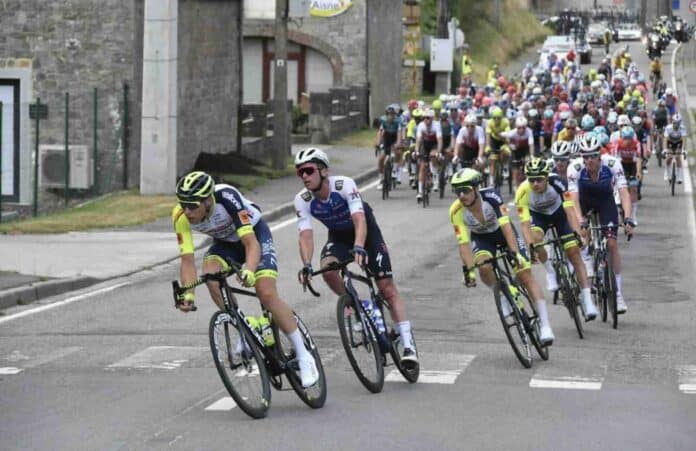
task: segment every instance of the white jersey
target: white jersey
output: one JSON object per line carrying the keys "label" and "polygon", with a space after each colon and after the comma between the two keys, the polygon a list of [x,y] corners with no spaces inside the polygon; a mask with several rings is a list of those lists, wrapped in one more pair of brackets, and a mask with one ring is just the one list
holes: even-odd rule
{"label": "white jersey", "polygon": [[441,127],[439,121],[432,121],[430,129],[428,129],[424,120],[418,124],[416,131],[416,138],[424,139],[426,136],[434,134],[437,138],[442,138],[442,132]]}

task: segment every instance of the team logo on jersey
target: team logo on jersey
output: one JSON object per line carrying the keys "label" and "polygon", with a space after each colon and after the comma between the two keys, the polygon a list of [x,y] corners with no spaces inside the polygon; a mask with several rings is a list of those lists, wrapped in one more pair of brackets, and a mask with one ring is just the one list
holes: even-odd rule
{"label": "team logo on jersey", "polygon": [[339,179],[335,181],[335,188],[338,192],[339,191],[343,189],[344,181],[343,179]]}
{"label": "team logo on jersey", "polygon": [[311,200],[312,196],[312,194],[307,190],[305,190],[305,191],[301,193],[301,197],[304,201],[308,202]]}
{"label": "team logo on jersey", "polygon": [[356,188],[350,193],[351,199],[352,200],[361,198],[360,197],[360,195]]}

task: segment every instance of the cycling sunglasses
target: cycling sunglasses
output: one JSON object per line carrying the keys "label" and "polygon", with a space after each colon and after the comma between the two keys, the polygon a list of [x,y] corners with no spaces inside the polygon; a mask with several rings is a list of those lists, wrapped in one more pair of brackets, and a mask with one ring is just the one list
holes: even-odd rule
{"label": "cycling sunglasses", "polygon": [[179,204],[183,210],[193,210],[197,209],[200,205],[200,201],[180,201]]}
{"label": "cycling sunglasses", "polygon": [[530,176],[526,178],[528,179],[530,183],[538,183],[542,182],[547,178],[544,176]]}
{"label": "cycling sunglasses", "polygon": [[310,166],[307,167],[297,168],[297,173],[298,177],[303,177],[301,176],[306,175],[310,176],[314,174],[317,169],[317,168]]}
{"label": "cycling sunglasses", "polygon": [[594,159],[599,157],[600,156],[598,152],[597,154],[588,155],[584,155],[582,156],[583,160]]}
{"label": "cycling sunglasses", "polygon": [[454,193],[458,195],[463,194],[467,194],[471,193],[474,189],[474,187],[472,186],[467,185],[467,186],[454,187]]}

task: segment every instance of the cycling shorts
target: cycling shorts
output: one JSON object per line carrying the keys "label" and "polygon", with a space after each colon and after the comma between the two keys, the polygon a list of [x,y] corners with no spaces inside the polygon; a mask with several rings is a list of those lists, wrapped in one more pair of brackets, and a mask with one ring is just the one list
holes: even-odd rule
{"label": "cycling shorts", "polygon": [[397,133],[395,133],[384,131],[382,136],[383,138],[384,151],[385,155],[389,155],[391,153],[392,147],[396,142],[398,137]]}
{"label": "cycling shorts", "polygon": [[[498,249],[509,249],[501,228],[498,228],[496,231],[482,234],[472,233],[470,235],[474,257],[475,261],[488,259],[496,255]],[[524,256],[527,261],[529,261],[529,257],[525,243],[513,227],[520,254]],[[527,265],[523,268],[516,269],[514,273],[531,267]]]}
{"label": "cycling shorts", "polygon": [[[276,278],[278,269],[277,264],[277,256],[270,229],[264,220],[260,219],[253,229],[261,249],[261,257],[255,272],[257,278],[262,277],[269,277]],[[246,257],[245,249],[242,241],[230,242],[219,240],[215,240],[204,256],[204,260],[214,260],[221,264],[224,270],[232,264],[244,264]]]}
{"label": "cycling shorts", "polygon": [[598,212],[600,225],[605,226],[612,222],[613,226],[605,232],[608,238],[612,238],[616,239],[618,227],[618,211],[612,195],[611,197],[599,200],[595,198],[587,199],[580,198],[581,213],[586,216],[590,210],[594,210]]}
{"label": "cycling shorts", "polygon": [[557,234],[561,237],[564,249],[567,249],[578,244],[573,231],[568,221],[567,216],[563,207],[559,207],[555,212],[550,215],[540,213],[530,210],[531,222],[531,228],[539,230],[543,233],[547,232],[550,227],[555,226]]}

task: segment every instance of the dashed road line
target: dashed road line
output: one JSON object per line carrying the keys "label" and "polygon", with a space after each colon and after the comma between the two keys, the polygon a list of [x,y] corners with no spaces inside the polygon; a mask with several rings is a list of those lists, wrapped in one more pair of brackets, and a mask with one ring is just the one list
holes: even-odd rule
{"label": "dashed road line", "polygon": [[678,388],[682,393],[689,394],[696,394],[696,365],[681,365],[676,368],[679,378]]}
{"label": "dashed road line", "polygon": [[534,375],[529,384],[529,388],[569,389],[574,390],[600,390],[602,386],[603,378],[599,377],[564,376],[551,377],[538,374],[539,375]]}
{"label": "dashed road line", "polygon": [[129,356],[104,368],[110,370],[122,368],[131,369],[153,369],[172,370],[181,367],[183,364],[205,352],[209,352],[209,347],[192,347],[170,346],[152,346]]}
{"label": "dashed road line", "polygon": [[[427,358],[422,358],[420,363],[421,367],[417,383],[436,384],[454,384],[460,374],[462,374],[471,363],[475,359],[476,355],[468,354],[444,354],[439,356],[437,362],[429,362]],[[385,382],[407,382],[396,368],[386,375]],[[429,368],[437,367],[443,369],[426,369]],[[448,366],[453,368],[447,368]]]}

